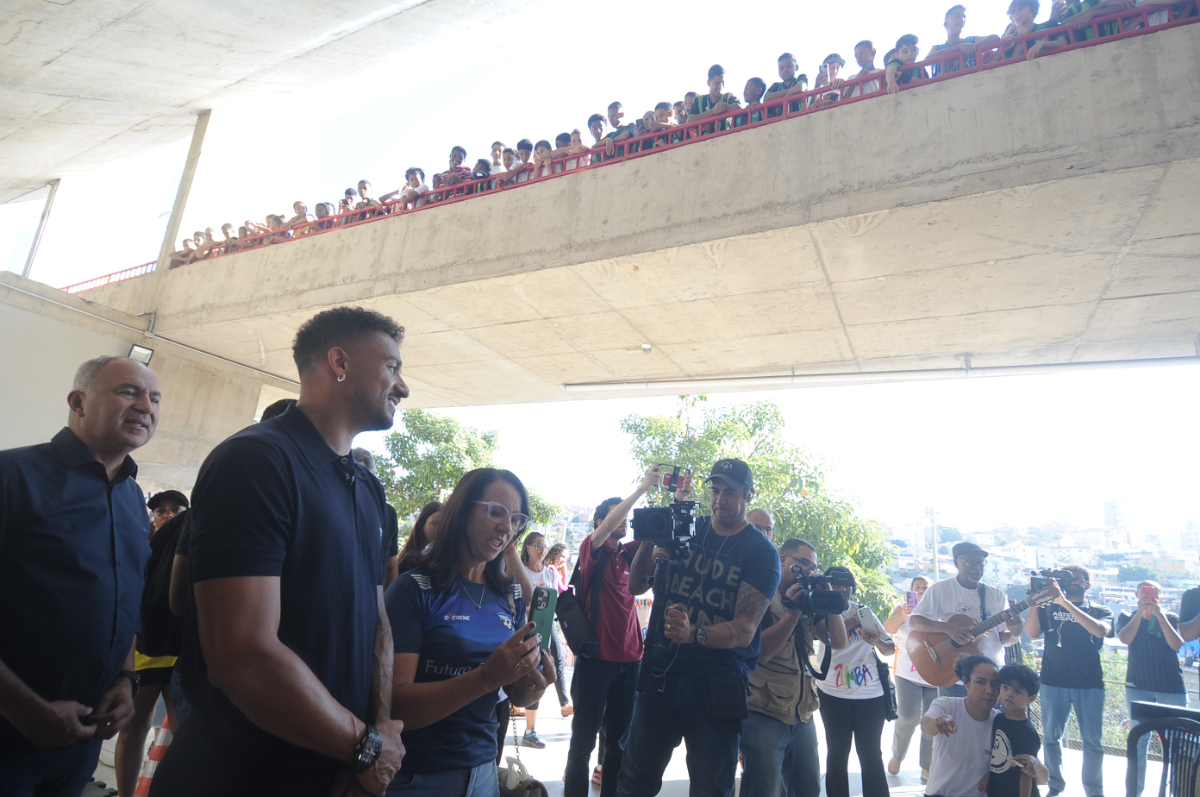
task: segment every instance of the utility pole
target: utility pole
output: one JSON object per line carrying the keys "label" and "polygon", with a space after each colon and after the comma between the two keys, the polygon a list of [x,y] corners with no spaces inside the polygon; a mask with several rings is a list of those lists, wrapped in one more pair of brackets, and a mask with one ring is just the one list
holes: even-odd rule
{"label": "utility pole", "polygon": [[938,557],[938,529],[936,521],[936,510],[932,507],[927,507],[925,511],[931,523],[932,537],[932,552],[934,579],[935,582],[940,580]]}

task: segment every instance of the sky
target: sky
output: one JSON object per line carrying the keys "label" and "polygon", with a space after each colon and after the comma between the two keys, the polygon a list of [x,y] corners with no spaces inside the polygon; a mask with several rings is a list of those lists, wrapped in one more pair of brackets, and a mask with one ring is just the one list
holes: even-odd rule
{"label": "sky", "polygon": [[[726,89],[740,95],[747,77],[775,80],[776,57],[792,51],[812,81],[825,55],[836,51],[852,64],[854,43],[870,37],[881,56],[902,33],[917,33],[923,53],[945,37],[941,18],[951,2],[864,0],[853,7],[745,0],[736,4],[609,2],[600,13],[595,5],[532,0],[523,11],[475,28],[464,20],[461,36],[419,44],[421,56],[382,53],[376,60],[348,63],[341,82],[312,91],[305,99],[214,112],[180,233],[276,213],[291,215],[292,201],[334,201],[361,178],[372,180],[377,196],[399,186],[408,165],[442,170],[452,144],[467,147],[471,161],[486,155],[493,140],[543,139],[585,125],[587,117],[619,98],[629,119],[691,90],[704,91],[707,68],[716,61],[727,69]],[[1134,371],[805,389],[712,397],[715,403],[771,398],[784,408],[792,441],[836,465],[835,483],[858,498],[867,514],[893,524],[919,522],[926,506],[936,507],[943,523],[971,530],[1060,520],[1079,526],[1099,525],[1104,500],[1129,500],[1131,516],[1148,531],[1175,528],[1200,515],[1200,443],[1194,397],[1200,394],[1200,368],[1148,368]],[[156,149],[61,183],[32,277],[59,287],[156,259],[188,148],[187,136]],[[619,422],[626,415],[674,411],[674,398],[453,409],[445,412],[469,425],[501,431],[499,459],[552,501],[587,506],[630,487],[635,477]],[[37,201],[0,205],[0,267],[20,271],[42,206]],[[967,3],[967,35],[1003,32],[1007,0]],[[380,449],[379,435],[364,441]]]}

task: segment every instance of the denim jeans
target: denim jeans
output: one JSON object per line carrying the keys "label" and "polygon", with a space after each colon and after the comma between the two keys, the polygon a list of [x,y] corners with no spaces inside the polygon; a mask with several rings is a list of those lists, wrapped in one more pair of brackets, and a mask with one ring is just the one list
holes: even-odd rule
{"label": "denim jeans", "polygon": [[404,797],[499,797],[499,781],[495,765],[490,761],[475,767],[424,773],[399,772],[385,791],[387,795],[400,795]]}
{"label": "denim jeans", "polygon": [[[939,696],[939,689],[935,687],[918,684],[905,678],[897,677],[895,681],[898,718],[895,723],[892,751],[892,756],[901,762],[905,759],[913,733],[919,725],[921,716],[928,710],[933,700]],[[932,740],[921,734],[919,749],[919,764],[922,770],[929,770],[932,758]]]}
{"label": "denim jeans", "polygon": [[[1136,701],[1145,702],[1155,702],[1168,705],[1187,706],[1187,693],[1163,693],[1126,687],[1126,694],[1127,706]],[[1145,784],[1146,764],[1150,734],[1145,734],[1138,741],[1137,748],[1138,764],[1137,795],[1141,795]],[[1131,721],[1131,728],[1140,723]]]}
{"label": "denim jeans", "polygon": [[37,749],[25,742],[9,745],[10,749],[0,749],[0,793],[8,797],[66,797],[78,797],[96,770],[102,742],[98,739],[90,739],[59,748]]}
{"label": "denim jeans", "polygon": [[785,785],[788,797],[820,797],[820,768],[815,721],[802,722],[797,718],[791,726],[752,709],[741,736],[740,751],[744,767],[739,792],[740,797],[779,797],[781,784]]}
{"label": "denim jeans", "polygon": [[674,750],[682,739],[686,741],[690,797],[727,797],[734,787],[740,730],[714,725],[706,705],[706,679],[703,675],[687,676],[669,674],[663,679],[651,678],[647,692],[637,695],[617,792],[618,797],[652,797],[660,792],[664,773]]}
{"label": "denim jeans", "polygon": [[1050,773],[1049,788],[1060,792],[1065,790],[1066,782],[1062,770],[1062,739],[1073,705],[1082,738],[1083,748],[1082,782],[1086,797],[1102,797],[1104,793],[1102,772],[1104,753],[1101,740],[1105,694],[1104,689],[1073,689],[1042,685],[1038,697],[1041,705],[1043,732],[1043,746],[1045,762]]}
{"label": "denim jeans", "polygon": [[601,750],[599,760],[602,766],[601,797],[611,797],[615,795],[633,709],[640,662],[626,663],[577,658],[571,687],[575,712],[572,719],[572,733],[566,764],[564,797],[588,797],[590,786],[589,762],[598,731],[603,730],[602,737],[605,748]]}
{"label": "denim jeans", "polygon": [[949,686],[938,687],[938,695],[942,697],[967,697],[967,692],[966,688],[961,682],[957,682]]}

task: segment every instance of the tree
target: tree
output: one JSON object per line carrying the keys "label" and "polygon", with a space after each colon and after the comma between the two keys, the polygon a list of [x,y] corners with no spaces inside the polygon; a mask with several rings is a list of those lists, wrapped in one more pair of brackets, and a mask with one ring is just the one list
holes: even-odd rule
{"label": "tree", "polygon": [[563,506],[549,502],[533,490],[527,488],[530,507],[530,524],[535,525],[546,525],[550,523],[564,510]]}
{"label": "tree", "polygon": [[938,549],[938,553],[944,555],[948,555],[952,552],[948,545],[940,545]]}
{"label": "tree", "polygon": [[1149,580],[1156,581],[1162,581],[1162,576],[1158,571],[1150,567],[1139,565],[1123,565],[1118,568],[1118,581],[1123,582],[1137,582]]}
{"label": "tree", "polygon": [[[722,408],[708,408],[705,396],[681,397],[677,414],[652,416],[629,415],[621,423],[622,431],[631,436],[632,454],[643,470],[659,462],[684,466],[701,476],[718,458],[735,457],[746,461],[753,471],[756,494],[751,506],[769,509],[775,518],[775,534],[778,541],[798,536],[815,545],[823,567],[839,564],[851,568],[858,584],[857,599],[882,615],[890,612],[897,596],[884,573],[895,556],[880,522],[861,517],[853,503],[827,483],[829,466],[788,442],[783,434],[785,424],[779,406],[767,400]],[[672,499],[666,490],[647,494],[650,504],[667,505]],[[701,515],[711,512],[707,492],[696,483]]]}
{"label": "tree", "polygon": [[420,409],[403,411],[400,417],[403,427],[385,437],[386,454],[377,457],[378,476],[385,489],[389,503],[395,508],[402,523],[414,517],[425,503],[438,499],[442,492],[451,490],[465,473],[475,468],[492,466],[500,435],[494,431],[483,431],[464,425],[453,419]]}
{"label": "tree", "polygon": [[955,542],[963,540],[963,536],[957,528],[952,527],[938,526],[939,542]]}

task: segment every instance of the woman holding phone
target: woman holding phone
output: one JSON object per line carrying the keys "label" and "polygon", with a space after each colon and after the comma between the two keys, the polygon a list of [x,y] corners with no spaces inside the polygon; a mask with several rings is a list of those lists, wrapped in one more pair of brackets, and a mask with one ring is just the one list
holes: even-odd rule
{"label": "woman holding phone", "polygon": [[557,677],[552,658],[540,650],[534,624],[525,622],[526,606],[522,592],[502,566],[502,554],[528,522],[529,502],[522,481],[509,471],[482,467],[463,476],[439,514],[438,533],[428,554],[422,557],[417,567],[398,577],[386,591],[385,602],[394,638],[394,668],[391,716],[406,723],[402,737],[407,752],[400,771],[388,788],[388,793],[434,797],[497,797],[499,792],[496,770],[497,706],[501,687],[516,706],[535,702]]}
{"label": "woman holding phone", "polygon": [[[544,562],[548,547],[544,535],[538,532],[529,532],[522,545],[520,559],[534,588],[545,587],[554,590],[556,595],[563,589],[558,571]],[[520,742],[521,746],[541,749],[545,747],[545,742],[536,733],[536,722],[539,703],[535,702],[525,708],[526,730]],[[555,627],[551,623],[551,639],[549,651],[555,662],[559,672],[564,670],[564,661],[561,644]],[[556,688],[563,718],[570,716],[574,713],[570,705],[565,686],[562,682],[557,681]]]}
{"label": "woman holding phone", "polygon": [[[1185,643],[1178,630],[1180,622],[1178,615],[1163,611],[1161,604],[1162,589],[1155,581],[1143,581],[1137,586],[1138,606],[1136,611],[1121,613],[1116,622],[1117,637],[1128,646],[1128,662],[1126,680],[1126,693],[1127,705],[1135,701],[1157,702],[1172,705],[1187,706],[1187,697],[1177,652]],[[1137,752],[1139,761],[1137,795],[1141,794],[1144,785],[1147,751],[1150,737],[1148,733],[1139,739]]]}
{"label": "woman holding phone", "polygon": [[[890,774],[898,774],[909,747],[913,734],[923,715],[938,696],[938,689],[929,683],[918,673],[907,652],[905,642],[910,631],[909,617],[931,582],[924,576],[917,576],[912,581],[906,599],[895,607],[890,616],[884,623],[884,629],[894,636],[896,648],[895,666],[897,709],[898,718],[895,724],[892,755],[887,768]],[[922,783],[927,782],[932,758],[932,740],[922,735],[919,750],[919,762],[922,772]]]}

